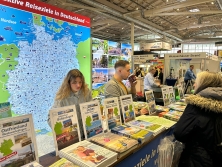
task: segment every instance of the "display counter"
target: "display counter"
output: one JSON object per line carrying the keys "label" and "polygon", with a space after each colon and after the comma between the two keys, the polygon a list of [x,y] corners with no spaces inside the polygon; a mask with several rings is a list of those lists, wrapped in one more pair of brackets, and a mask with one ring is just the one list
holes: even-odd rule
{"label": "display counter", "polygon": [[[173,131],[173,127],[169,128],[170,129],[165,130],[148,141],[142,144],[138,145],[138,147],[120,158],[110,166],[115,167],[121,167],[125,166],[130,167],[142,167],[140,166],[149,167],[157,167],[158,150],[157,152],[157,150],[161,140],[162,139],[167,136],[172,135]],[[58,156],[55,156],[55,153],[49,153],[39,158],[40,162],[41,165],[45,167],[46,167],[52,164],[60,159]]]}

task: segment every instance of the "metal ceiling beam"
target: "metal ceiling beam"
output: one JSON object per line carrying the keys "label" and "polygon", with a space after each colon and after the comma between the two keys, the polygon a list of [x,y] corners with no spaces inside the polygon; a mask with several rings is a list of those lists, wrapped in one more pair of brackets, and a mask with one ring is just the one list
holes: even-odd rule
{"label": "metal ceiling beam", "polygon": [[222,23],[222,21],[216,21],[212,22],[199,24],[195,24],[190,26],[188,25],[176,27],[173,28],[177,28],[179,30],[189,29],[203,27],[207,27],[215,25],[221,25]]}
{"label": "metal ceiling beam", "polygon": [[[171,33],[167,33],[163,32],[163,28],[151,22],[146,19],[142,18],[138,18],[136,19],[131,17],[125,16],[123,16],[123,14],[126,10],[113,4],[111,2],[102,0],[97,0],[93,1],[89,0],[81,0],[81,2],[85,3],[91,6],[105,10],[110,14],[108,15],[112,15],[115,17],[123,19],[126,21],[133,22],[138,25],[142,27],[140,28],[145,28],[150,30],[151,31],[155,34],[161,35],[160,34],[168,36],[168,37],[178,41],[182,41],[182,37],[177,34]],[[120,8],[121,8],[121,12],[118,12],[117,9],[120,10]],[[99,1],[100,3],[95,2],[95,1]],[[75,2],[74,0],[72,1]]]}
{"label": "metal ceiling beam", "polygon": [[111,23],[108,25],[103,26],[96,29],[92,29],[92,32],[97,32],[110,26],[118,23],[119,22],[114,22],[116,23]]}
{"label": "metal ceiling beam", "polygon": [[93,22],[91,23],[91,27],[100,25],[109,24],[118,23],[118,22],[112,19],[106,19],[105,21],[101,21]]}
{"label": "metal ceiling beam", "polygon": [[[188,1],[182,2],[175,5],[161,6],[157,8],[152,9],[144,11],[144,14],[145,16],[153,13],[159,13],[167,11],[169,11],[180,8],[188,7],[197,5],[209,2],[212,2],[212,0],[190,0]],[[138,17],[140,16],[140,12],[142,11],[138,10],[136,11],[130,12],[123,14],[126,15],[132,15],[134,17]]]}
{"label": "metal ceiling beam", "polygon": [[162,16],[167,16],[182,15],[191,15],[206,14],[222,14],[222,11],[216,11],[208,10],[210,11],[206,10],[208,11],[193,12],[180,12],[166,13],[157,13],[147,14],[146,17],[151,16],[149,17]]}
{"label": "metal ceiling beam", "polygon": [[91,7],[89,7],[82,5],[72,3],[68,3],[60,1],[56,1],[59,3],[60,3],[60,5],[71,7],[79,8],[83,9],[87,9],[93,11],[97,11],[106,12],[104,10]]}

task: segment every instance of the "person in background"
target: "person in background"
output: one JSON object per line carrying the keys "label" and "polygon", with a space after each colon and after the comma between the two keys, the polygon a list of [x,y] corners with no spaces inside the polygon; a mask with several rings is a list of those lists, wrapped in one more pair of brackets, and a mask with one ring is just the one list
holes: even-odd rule
{"label": "person in background", "polygon": [[158,76],[158,70],[156,66],[155,68],[155,72],[153,76],[154,78]]}
{"label": "person in background", "polygon": [[158,79],[160,80],[160,84],[163,84],[163,75],[162,68],[159,68],[159,70],[160,70]]}
{"label": "person in background", "polygon": [[[81,113],[79,104],[81,103],[88,102],[92,100],[92,96],[91,92],[88,88],[85,82],[85,80],[83,74],[77,69],[72,69],[74,70],[70,70],[64,79],[63,82],[56,95],[54,103],[52,107],[52,109],[55,108],[73,105],[76,105],[77,116],[80,129],[81,138],[84,139],[83,124],[82,125]],[[50,118],[48,114],[48,124],[51,126]]]}
{"label": "person in background", "polygon": [[134,83],[130,82],[131,88],[132,89],[127,89],[123,82],[121,81],[126,80],[127,80],[130,74],[130,65],[128,61],[124,60],[120,60],[116,62],[114,66],[115,70],[115,73],[112,79],[109,80],[105,85],[105,98],[118,97],[123,95],[132,94],[134,98],[136,91],[135,87],[136,83]]}
{"label": "person in background", "polygon": [[174,130],[174,135],[177,140],[185,144],[185,148],[182,153],[180,160],[179,167],[217,167],[221,166],[221,158],[213,151],[214,145],[214,140],[215,132],[214,128],[215,118],[222,115],[222,76],[216,73],[208,72],[205,71],[198,73],[196,81],[194,85],[194,95],[190,95],[186,100],[187,106],[181,117],[177,123]]}
{"label": "person in background", "polygon": [[156,71],[156,69],[152,66],[150,66],[148,70],[148,72],[144,79],[144,99],[145,97],[145,91],[153,90],[151,89],[154,87],[160,87],[160,84],[156,84],[154,79],[154,75]]}
{"label": "person in background", "polygon": [[[192,65],[190,65],[190,68],[186,71],[184,79],[185,85],[187,85],[189,81],[195,80],[196,78],[196,77],[193,72],[194,66]],[[186,88],[184,92],[184,94],[186,94],[188,86],[186,86]]]}

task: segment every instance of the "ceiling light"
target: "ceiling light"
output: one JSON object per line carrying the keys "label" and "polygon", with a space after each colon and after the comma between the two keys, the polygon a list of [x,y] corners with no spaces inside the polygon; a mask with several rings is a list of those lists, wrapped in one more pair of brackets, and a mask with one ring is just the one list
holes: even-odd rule
{"label": "ceiling light", "polygon": [[110,23],[107,24],[110,25]]}
{"label": "ceiling light", "polygon": [[136,10],[140,9],[138,8],[137,6]]}
{"label": "ceiling light", "polygon": [[95,20],[94,17],[93,20]]}
{"label": "ceiling light", "polygon": [[108,30],[107,31],[108,33]]}
{"label": "ceiling light", "polygon": [[196,8],[197,9],[192,9],[188,11],[192,12],[199,12],[200,10]]}
{"label": "ceiling light", "polygon": [[211,2],[212,6],[214,3],[215,2]]}
{"label": "ceiling light", "polygon": [[124,27],[121,28],[124,29]]}
{"label": "ceiling light", "polygon": [[176,10],[179,11],[179,8]]}
{"label": "ceiling light", "polygon": [[168,0],[165,1],[168,2]]}

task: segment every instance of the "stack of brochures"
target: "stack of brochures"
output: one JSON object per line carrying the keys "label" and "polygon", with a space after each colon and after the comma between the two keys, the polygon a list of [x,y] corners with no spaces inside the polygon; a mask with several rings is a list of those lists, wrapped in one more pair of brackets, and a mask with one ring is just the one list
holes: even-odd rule
{"label": "stack of brochures", "polygon": [[138,146],[138,141],[134,139],[129,138],[124,136],[119,135],[109,132],[105,133],[103,133],[95,136],[91,138],[90,137],[90,141],[101,146],[111,150],[118,153],[118,157],[120,157],[124,155],[130,151],[134,149]]}
{"label": "stack of brochures", "polygon": [[109,166],[115,162],[117,161],[117,153],[114,152],[102,147],[92,143],[86,140],[79,142],[69,146],[59,151],[59,155],[61,158],[65,158],[77,165],[81,166],[82,167],[102,167]]}
{"label": "stack of brochures", "polygon": [[147,130],[134,127],[125,125],[120,125],[122,126],[118,126],[112,129],[111,128],[111,132],[116,134],[121,135],[132,138],[138,140],[138,141],[140,144],[145,142],[152,138],[153,137],[153,133]]}

